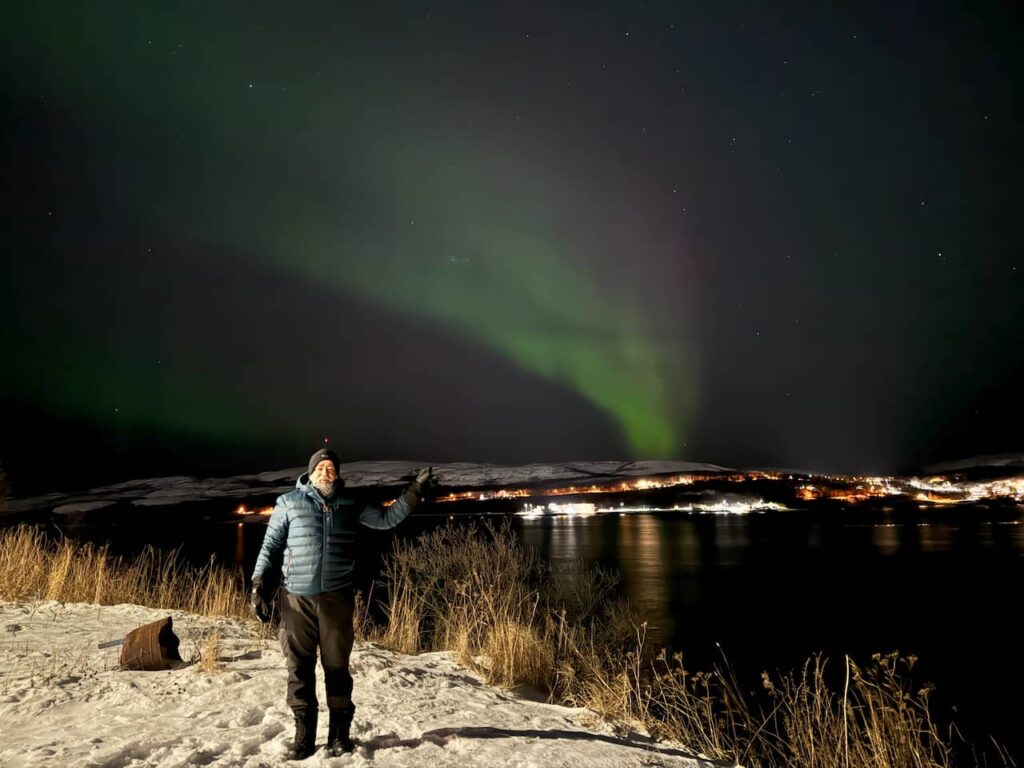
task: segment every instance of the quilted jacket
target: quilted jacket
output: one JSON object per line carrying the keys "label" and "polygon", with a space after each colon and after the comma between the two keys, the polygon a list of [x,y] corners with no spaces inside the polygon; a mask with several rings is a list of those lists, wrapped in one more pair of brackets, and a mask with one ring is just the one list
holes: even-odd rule
{"label": "quilted jacket", "polygon": [[294,491],[278,496],[253,573],[253,580],[275,577],[279,567],[283,585],[289,592],[305,596],[352,588],[356,529],[358,524],[377,529],[393,529],[409,514],[419,499],[408,490],[387,508],[361,504],[343,495],[343,487],[326,501],[309,481],[308,473],[298,477]]}

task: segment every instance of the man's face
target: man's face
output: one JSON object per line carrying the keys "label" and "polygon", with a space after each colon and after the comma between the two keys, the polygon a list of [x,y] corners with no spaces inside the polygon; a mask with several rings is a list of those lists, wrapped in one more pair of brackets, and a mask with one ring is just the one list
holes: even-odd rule
{"label": "man's face", "polygon": [[323,460],[317,464],[310,476],[310,480],[316,484],[324,484],[333,483],[337,478],[337,473],[333,463],[329,460]]}

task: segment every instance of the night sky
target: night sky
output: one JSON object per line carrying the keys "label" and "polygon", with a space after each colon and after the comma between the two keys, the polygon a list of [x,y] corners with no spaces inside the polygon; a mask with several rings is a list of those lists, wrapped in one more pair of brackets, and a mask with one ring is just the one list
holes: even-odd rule
{"label": "night sky", "polygon": [[6,3],[2,13],[4,239],[0,278],[0,458],[17,492],[149,475],[256,471],[300,464],[326,437],[346,460],[502,461],[655,458],[842,471],[897,471],[931,461],[1022,449],[1024,370],[1024,257],[1021,252],[1023,10],[1011,3],[880,3],[870,7],[750,3],[254,3]]}

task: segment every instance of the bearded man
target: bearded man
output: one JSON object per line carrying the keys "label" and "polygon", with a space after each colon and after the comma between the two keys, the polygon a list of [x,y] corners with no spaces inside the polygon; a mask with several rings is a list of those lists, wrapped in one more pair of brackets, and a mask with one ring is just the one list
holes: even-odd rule
{"label": "bearded man", "polygon": [[327,751],[333,757],[353,750],[350,729],[355,708],[351,700],[353,680],[348,670],[353,641],[355,533],[359,524],[376,529],[393,529],[423,501],[434,485],[431,467],[422,469],[394,503],[387,507],[363,506],[340,493],[345,483],[338,476],[339,457],[333,450],[320,449],[309,460],[307,473],[299,476],[294,490],[279,497],[269,522],[252,577],[252,603],[257,617],[264,622],[270,621],[274,586],[280,577],[282,584],[279,592],[281,619],[279,634],[288,669],[287,702],[295,718],[295,738],[288,755],[292,759],[304,759],[314,753],[318,714],[315,672],[318,645],[324,674],[329,717]]}

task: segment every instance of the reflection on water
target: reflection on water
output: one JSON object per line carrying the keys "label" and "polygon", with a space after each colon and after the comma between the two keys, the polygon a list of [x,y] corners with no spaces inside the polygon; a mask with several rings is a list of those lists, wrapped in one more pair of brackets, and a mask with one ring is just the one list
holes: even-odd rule
{"label": "reflection on water", "polygon": [[889,556],[895,555],[899,549],[899,536],[896,524],[887,523],[873,526],[872,531],[872,540],[875,547],[880,553]]}
{"label": "reflection on water", "polygon": [[998,547],[1008,546],[1015,549],[1019,552],[1024,552],[1024,525],[1019,521],[1005,521],[1005,522],[992,523],[994,544]]}
{"label": "reflection on water", "polygon": [[954,535],[957,530],[946,524],[920,524],[918,528],[921,549],[925,552],[950,552],[954,545]]}
{"label": "reflection on water", "polygon": [[665,549],[668,541],[660,532],[661,522],[657,517],[645,515],[624,515],[617,518],[619,530],[617,559],[619,563],[628,564],[629,572],[624,584],[626,594],[632,602],[643,607],[645,617],[654,626],[667,625],[670,612],[667,592],[658,586],[667,582],[670,576],[667,566],[668,559]]}
{"label": "reflection on water", "polygon": [[683,525],[679,526],[678,535],[673,537],[667,537],[672,554],[671,561],[676,571],[676,583],[680,599],[685,604],[691,604],[696,602],[699,594],[698,576],[701,565],[701,545],[696,526],[692,520],[686,520]]}
{"label": "reflection on water", "polygon": [[719,566],[736,566],[740,564],[750,546],[748,523],[751,518],[743,516],[714,516],[715,525],[715,540],[714,544],[717,556],[717,562]]}
{"label": "reflection on water", "polygon": [[968,522],[958,525],[942,523],[896,524],[888,523],[871,526],[873,545],[878,552],[887,556],[916,552],[935,553],[948,553],[979,548],[1014,555],[1024,555],[1024,528],[1019,521],[982,521],[977,523]]}
{"label": "reflection on water", "polygon": [[734,516],[655,514],[620,514],[591,517],[559,516],[517,519],[517,527],[524,542],[538,551],[545,560],[556,562],[584,561],[603,565],[619,571],[623,594],[639,607],[656,637],[667,639],[673,636],[679,619],[702,598],[702,583],[710,569],[736,569],[746,562],[751,545],[750,524],[758,516]]}

